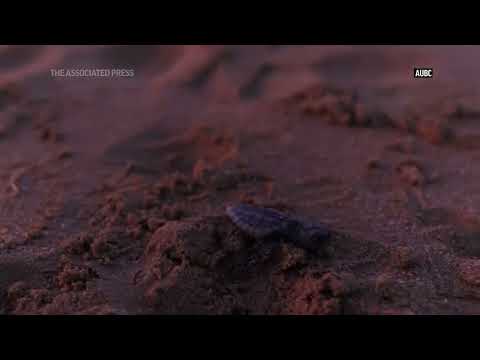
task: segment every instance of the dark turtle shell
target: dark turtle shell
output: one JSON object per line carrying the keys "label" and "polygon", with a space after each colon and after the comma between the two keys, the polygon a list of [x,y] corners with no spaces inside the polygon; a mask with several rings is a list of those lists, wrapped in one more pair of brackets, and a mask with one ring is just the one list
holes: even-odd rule
{"label": "dark turtle shell", "polygon": [[273,209],[258,207],[246,204],[239,204],[241,205],[229,206],[227,207],[226,212],[233,223],[246,233],[256,238],[263,238],[277,234],[288,238],[294,229],[299,226],[298,221],[283,213]]}

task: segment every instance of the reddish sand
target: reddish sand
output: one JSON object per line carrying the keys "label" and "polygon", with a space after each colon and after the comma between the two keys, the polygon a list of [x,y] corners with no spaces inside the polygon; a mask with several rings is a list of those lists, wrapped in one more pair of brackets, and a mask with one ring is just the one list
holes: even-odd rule
{"label": "reddish sand", "polygon": [[[467,46],[166,46],[0,46],[0,313],[8,314],[480,314],[480,167],[475,165],[480,158],[479,47]],[[248,202],[284,210],[328,224],[335,233],[316,256],[292,245],[258,241],[238,232],[225,215],[226,204]],[[134,77],[52,77],[51,69],[134,69]],[[413,67],[434,67],[434,79],[413,79]]]}

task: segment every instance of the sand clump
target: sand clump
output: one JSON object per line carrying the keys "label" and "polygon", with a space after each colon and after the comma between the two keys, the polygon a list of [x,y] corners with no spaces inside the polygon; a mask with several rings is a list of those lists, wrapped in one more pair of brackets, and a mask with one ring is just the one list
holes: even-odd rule
{"label": "sand clump", "polygon": [[125,194],[111,194],[106,197],[105,202],[99,208],[90,218],[88,222],[88,229],[79,234],[67,238],[62,241],[61,246],[63,250],[66,254],[77,255],[83,255],[86,259],[91,258],[98,259],[104,262],[109,262],[115,258],[122,255],[124,252],[133,248],[141,248],[141,241],[148,232],[147,219],[140,211],[141,198],[134,201]]}
{"label": "sand clump", "polygon": [[75,314],[108,315],[114,313],[113,309],[105,303],[105,299],[97,293],[88,291],[76,292],[60,292],[43,288],[28,289],[24,286],[18,284],[14,284],[9,288],[7,308],[10,314],[23,315],[35,314],[44,315],[60,315]]}
{"label": "sand clump", "polygon": [[476,287],[480,287],[480,260],[474,259],[465,259],[459,262],[459,274],[464,282],[469,285]]}
{"label": "sand clump", "polygon": [[480,299],[480,260],[472,258],[459,258],[457,262],[457,274],[459,281],[459,286],[466,295],[471,296],[477,299]]}
{"label": "sand clump", "polygon": [[286,302],[287,305],[286,314],[309,315],[337,315],[343,312],[344,301],[350,290],[345,282],[338,274],[327,272],[319,278],[313,276],[309,276],[296,280],[291,287]]}
{"label": "sand clump", "polygon": [[374,288],[376,294],[380,297],[381,301],[385,301],[389,303],[400,302],[408,302],[410,297],[408,288],[407,284],[402,281],[392,272],[386,272],[379,274],[375,281]]}
{"label": "sand clump", "polygon": [[392,267],[401,270],[407,270],[405,271],[411,270],[420,265],[420,257],[411,247],[403,246],[399,246],[392,249],[391,252],[390,263]]}
{"label": "sand clump", "polygon": [[[342,312],[343,297],[348,294],[347,286],[337,274],[325,274],[319,279],[299,274],[299,270],[309,265],[305,252],[295,248],[254,240],[238,232],[226,217],[216,217],[193,219],[187,222],[170,222],[156,231],[147,244],[145,250],[145,263],[139,283],[146,288],[145,299],[160,313],[205,313],[230,314],[242,309],[243,313],[268,313],[327,314]],[[279,299],[278,294],[288,288],[287,302]],[[259,290],[262,295],[257,297]]]}
{"label": "sand clump", "polygon": [[387,114],[377,110],[368,111],[358,98],[357,94],[353,92],[331,87],[327,87],[322,85],[318,85],[296,93],[289,97],[284,101],[288,108],[295,108],[300,110],[300,112],[308,116],[320,117],[329,124],[352,127],[352,126],[369,127],[383,127],[391,125],[391,121]]}
{"label": "sand clump", "polygon": [[[356,92],[323,85],[315,85],[287,97],[284,101],[288,109],[296,109],[306,116],[320,118],[329,124],[349,127],[394,128],[414,135],[432,144],[437,145],[451,143],[454,139],[454,130],[449,124],[449,118],[441,115],[436,118],[412,111],[407,112],[401,115],[391,115],[384,111],[367,107]],[[390,150],[412,153],[412,148],[407,145],[393,145]]]}
{"label": "sand clump", "polygon": [[[228,284],[218,282],[217,278],[229,270],[221,268],[229,266],[227,257],[234,257],[235,252],[245,252],[245,245],[243,239],[235,236],[227,237],[227,233],[233,231],[233,224],[224,223],[225,230],[221,228],[222,219],[211,219],[210,221],[188,222],[170,222],[156,231],[147,244],[145,250],[145,265],[141,282],[147,288],[145,295],[148,302],[162,312],[181,312],[208,313],[212,312],[227,313],[232,312],[234,307],[241,305],[241,299],[232,295],[226,296],[230,291],[225,288]],[[177,297],[178,301],[174,305],[171,301],[171,297]]]}
{"label": "sand clump", "polygon": [[191,173],[193,170],[197,161],[202,160],[211,168],[217,169],[222,167],[225,162],[237,159],[239,151],[238,139],[229,131],[208,126],[192,126],[181,135],[172,137],[158,146],[158,151],[164,153],[169,154],[167,161],[170,164],[171,168],[183,173]]}
{"label": "sand clump", "polygon": [[425,118],[418,120],[416,128],[416,134],[428,142],[432,144],[437,145],[448,143],[453,140],[453,130],[446,123],[439,120]]}
{"label": "sand clump", "polygon": [[51,284],[44,287],[32,287],[27,283],[22,281],[16,282],[10,285],[7,290],[7,309],[9,313],[16,314],[42,314],[51,315],[74,314],[112,314],[113,310],[106,302],[105,298],[92,287],[91,289],[88,284],[97,277],[96,273],[88,267],[75,265],[69,262],[65,262],[59,268]]}
{"label": "sand clump", "polygon": [[68,262],[64,264],[57,278],[59,288],[62,290],[69,291],[73,290],[75,291],[86,290],[87,288],[88,282],[98,277],[95,271],[91,268],[84,266],[79,266]]}

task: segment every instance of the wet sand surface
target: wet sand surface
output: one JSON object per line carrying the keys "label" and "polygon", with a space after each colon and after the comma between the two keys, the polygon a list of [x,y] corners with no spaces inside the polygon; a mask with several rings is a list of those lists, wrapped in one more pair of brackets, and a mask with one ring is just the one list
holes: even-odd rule
{"label": "wet sand surface", "polygon": [[[480,158],[480,46],[301,46],[297,45],[173,46],[0,46],[0,313],[11,314],[480,314],[480,167],[476,165]],[[331,239],[318,244],[319,252],[314,254],[280,239],[256,240],[238,230],[224,213],[227,204],[249,203],[272,208],[327,224],[334,231]],[[79,69],[133,69],[136,76],[120,78],[52,77],[50,69]],[[434,79],[413,79],[413,67],[433,67]]]}

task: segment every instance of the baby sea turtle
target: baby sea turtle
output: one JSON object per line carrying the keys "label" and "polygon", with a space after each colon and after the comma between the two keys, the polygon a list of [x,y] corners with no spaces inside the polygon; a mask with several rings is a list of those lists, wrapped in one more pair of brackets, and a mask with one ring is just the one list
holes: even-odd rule
{"label": "baby sea turtle", "polygon": [[247,234],[257,239],[269,238],[277,236],[298,246],[313,251],[317,250],[321,242],[330,237],[330,231],[323,225],[312,223],[306,220],[295,217],[270,208],[266,208],[245,204],[238,204],[240,205],[228,206],[225,211],[234,224]]}

